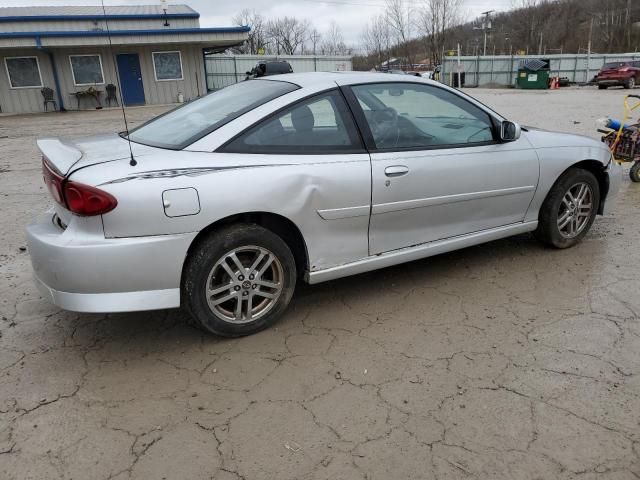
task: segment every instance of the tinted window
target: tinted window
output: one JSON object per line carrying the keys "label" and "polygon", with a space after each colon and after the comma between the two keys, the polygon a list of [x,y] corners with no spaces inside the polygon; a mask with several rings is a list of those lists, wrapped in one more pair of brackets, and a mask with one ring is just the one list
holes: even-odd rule
{"label": "tinted window", "polygon": [[493,125],[488,114],[465,99],[444,89],[420,84],[394,83],[358,85],[352,88],[363,109],[377,148],[384,149],[423,148],[445,146],[456,146],[489,142],[493,141]]}
{"label": "tinted window", "polygon": [[181,149],[243,114],[271,100],[297,89],[296,85],[286,82],[259,80],[251,80],[229,86],[186,104],[148,122],[134,130],[130,134],[130,139],[135,142],[162,148]]}
{"label": "tinted window", "polygon": [[627,65],[625,62],[608,62],[610,63],[605,63],[602,68],[603,70],[606,69],[617,69],[623,67]]}
{"label": "tinted window", "polygon": [[253,153],[316,154],[350,152],[362,149],[357,131],[347,106],[339,92],[331,91],[300,102],[253,127],[221,149],[226,152]]}
{"label": "tinted window", "polygon": [[70,55],[70,62],[75,86],[88,85],[103,84],[104,82],[101,59],[100,55]]}
{"label": "tinted window", "polygon": [[5,58],[5,62],[11,86],[13,88],[41,87],[42,85],[37,57],[15,57],[13,58]]}
{"label": "tinted window", "polygon": [[181,53],[178,51],[174,51],[170,52],[154,52],[152,53],[155,76],[156,80],[160,81],[165,80],[180,80],[183,78],[181,57]]}

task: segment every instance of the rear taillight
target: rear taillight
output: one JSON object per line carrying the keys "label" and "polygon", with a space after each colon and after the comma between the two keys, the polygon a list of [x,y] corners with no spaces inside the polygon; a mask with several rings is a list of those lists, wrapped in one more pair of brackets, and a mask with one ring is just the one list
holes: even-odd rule
{"label": "rear taillight", "polygon": [[71,181],[65,182],[63,190],[67,208],[74,213],[83,216],[91,216],[104,214],[114,209],[117,205],[117,199],[110,194],[97,188],[84,184]]}
{"label": "rear taillight", "polygon": [[62,185],[65,178],[52,168],[45,157],[43,157],[43,178],[46,186],[54,200],[59,204],[64,205],[64,201],[62,191]]}
{"label": "rear taillight", "polygon": [[95,187],[76,182],[65,180],[47,161],[43,156],[43,174],[45,183],[55,201],[77,215],[86,216],[92,216],[104,214],[114,209],[117,205],[117,199],[108,193]]}

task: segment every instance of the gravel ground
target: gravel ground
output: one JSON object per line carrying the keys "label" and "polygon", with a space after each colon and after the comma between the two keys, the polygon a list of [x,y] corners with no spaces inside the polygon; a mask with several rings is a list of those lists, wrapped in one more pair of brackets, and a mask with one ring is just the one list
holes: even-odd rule
{"label": "gravel ground", "polygon": [[[43,188],[34,139],[40,135],[79,135],[122,130],[118,109],[92,112],[0,117],[0,189],[2,201],[0,236],[0,473],[1,479],[349,479],[640,479],[640,264],[640,186],[625,178],[615,214],[599,219],[582,245],[567,251],[547,250],[525,235],[347,279],[299,289],[287,314],[275,328],[249,338],[226,340],[204,335],[186,325],[180,311],[90,316],[60,311],[41,299],[33,285],[23,228],[49,202]],[[620,114],[623,90],[565,89],[551,92],[468,90],[473,95],[517,122],[594,136],[596,117]],[[164,107],[129,109],[131,124],[163,111]]]}

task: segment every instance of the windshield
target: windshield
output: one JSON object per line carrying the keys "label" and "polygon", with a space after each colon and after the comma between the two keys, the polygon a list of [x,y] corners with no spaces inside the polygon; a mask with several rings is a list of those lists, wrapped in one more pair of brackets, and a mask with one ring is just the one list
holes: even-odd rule
{"label": "windshield", "polygon": [[615,69],[623,67],[627,65],[625,62],[611,62],[609,63],[605,63],[602,69]]}
{"label": "windshield", "polygon": [[251,80],[229,86],[188,103],[155,118],[130,132],[129,137],[131,141],[157,147],[171,149],[181,149],[187,146],[243,114],[278,97],[295,90],[300,87],[291,83],[279,81],[257,80]]}

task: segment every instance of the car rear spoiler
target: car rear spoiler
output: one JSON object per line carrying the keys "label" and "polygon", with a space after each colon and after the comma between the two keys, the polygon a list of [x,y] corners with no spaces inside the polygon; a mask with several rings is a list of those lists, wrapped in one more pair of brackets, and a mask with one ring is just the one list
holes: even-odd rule
{"label": "car rear spoiler", "polygon": [[82,158],[82,153],[73,143],[54,137],[38,139],[36,143],[39,149],[46,158],[51,166],[57,170],[62,175],[66,176],[74,164]]}

